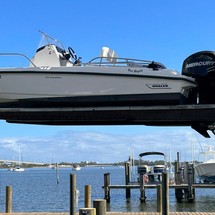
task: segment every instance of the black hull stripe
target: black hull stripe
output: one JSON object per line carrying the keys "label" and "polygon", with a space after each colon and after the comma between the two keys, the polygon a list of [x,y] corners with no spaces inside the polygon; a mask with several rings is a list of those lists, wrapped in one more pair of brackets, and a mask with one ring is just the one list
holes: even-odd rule
{"label": "black hull stripe", "polygon": [[24,99],[16,101],[17,102],[0,103],[0,107],[27,107],[31,108],[36,107],[78,107],[108,106],[112,106],[119,105],[117,106],[130,105],[170,105],[185,104],[186,98],[181,94],[173,93],[175,94],[155,94],[133,95],[122,95],[100,96],[90,96],[68,97],[45,98],[29,99]]}

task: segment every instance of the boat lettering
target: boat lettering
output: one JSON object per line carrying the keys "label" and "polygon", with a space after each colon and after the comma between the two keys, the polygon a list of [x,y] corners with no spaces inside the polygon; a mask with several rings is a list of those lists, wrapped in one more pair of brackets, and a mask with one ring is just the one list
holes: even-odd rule
{"label": "boat lettering", "polygon": [[186,65],[186,68],[194,67],[203,66],[213,66],[215,63],[215,61],[201,61],[199,62],[194,62]]}
{"label": "boat lettering", "polygon": [[157,83],[155,84],[146,84],[147,86],[148,87],[152,89],[155,88],[160,88],[169,89],[170,88],[167,83],[160,83],[162,84]]}
{"label": "boat lettering", "polygon": [[133,69],[129,68],[128,71],[131,72],[135,73],[139,73],[143,71],[142,69]]}
{"label": "boat lettering", "polygon": [[60,76],[45,76],[46,79],[62,79],[62,77]]}

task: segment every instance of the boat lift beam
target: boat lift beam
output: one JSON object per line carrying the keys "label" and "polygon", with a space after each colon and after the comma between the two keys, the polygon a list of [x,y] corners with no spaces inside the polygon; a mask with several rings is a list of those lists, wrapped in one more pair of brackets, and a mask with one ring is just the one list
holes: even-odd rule
{"label": "boat lift beam", "polygon": [[0,119],[5,120],[10,123],[34,124],[47,125],[139,125],[162,126],[190,126],[205,137],[210,137],[207,131],[209,130],[214,133],[215,129],[215,105],[169,105],[167,106],[117,106],[95,107],[69,107],[47,108],[0,108]]}

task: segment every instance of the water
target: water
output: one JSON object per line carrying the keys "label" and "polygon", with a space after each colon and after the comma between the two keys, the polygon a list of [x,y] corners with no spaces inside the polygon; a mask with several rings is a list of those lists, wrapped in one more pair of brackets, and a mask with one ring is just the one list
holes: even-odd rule
{"label": "water", "polygon": [[[6,170],[0,170],[0,212],[5,212],[5,196],[6,186],[12,186],[13,192],[13,212],[69,212],[69,186],[70,174],[75,172],[67,168],[59,168],[59,184],[57,184],[56,170],[45,168],[38,168],[36,169],[28,169],[28,171],[22,172],[13,172]],[[111,184],[124,184],[124,168],[112,167],[107,167],[103,169],[99,168],[86,167],[76,172],[76,178],[77,188],[80,192],[77,210],[80,208],[84,207],[84,185],[91,185],[92,200],[104,198],[104,190],[102,189],[104,178],[104,173],[110,172],[111,178]],[[156,211],[156,189],[147,189],[146,194],[147,198],[145,203],[140,203],[139,198],[140,194],[138,189],[131,190],[131,197],[129,201],[125,199],[125,189],[118,189],[114,190],[111,190],[111,203],[107,205],[107,211],[120,211],[124,212],[129,211],[134,212],[145,211],[149,212],[152,211]],[[196,197],[194,203],[183,202],[181,203],[176,203],[174,189],[170,189],[170,211],[174,211],[183,212],[187,211],[194,212],[211,212],[215,211],[215,189],[196,189]]]}

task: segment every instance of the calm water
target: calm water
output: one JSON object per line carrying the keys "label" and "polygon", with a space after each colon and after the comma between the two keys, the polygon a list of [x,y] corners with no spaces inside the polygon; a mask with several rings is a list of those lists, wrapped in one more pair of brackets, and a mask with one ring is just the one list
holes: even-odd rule
{"label": "calm water", "polygon": [[[28,169],[28,171],[19,173],[17,172],[11,172],[7,170],[0,170],[0,212],[5,212],[5,194],[6,186],[12,186],[13,190],[13,212],[57,212],[62,212],[69,211],[69,182],[70,174],[74,172],[70,169],[59,169],[60,184],[57,184],[56,175],[56,170],[48,169]],[[111,178],[111,184],[124,184],[124,168],[112,167],[107,167],[103,169],[86,167],[76,172],[77,188],[80,192],[78,204],[78,208],[84,207],[84,185],[91,185],[92,200],[104,197],[104,192],[102,188],[104,179],[104,173],[110,172]],[[153,189],[146,190],[146,194],[147,198],[145,203],[140,204],[139,199],[139,189],[131,190],[131,198],[129,201],[125,199],[125,190],[111,190],[111,203],[106,207],[110,211],[130,211],[134,212],[145,211],[156,211],[156,191]],[[206,211],[208,212],[215,211],[215,189],[196,189],[196,196],[195,203],[186,203],[188,202],[176,203],[174,195],[174,190],[170,188],[170,211]]]}

